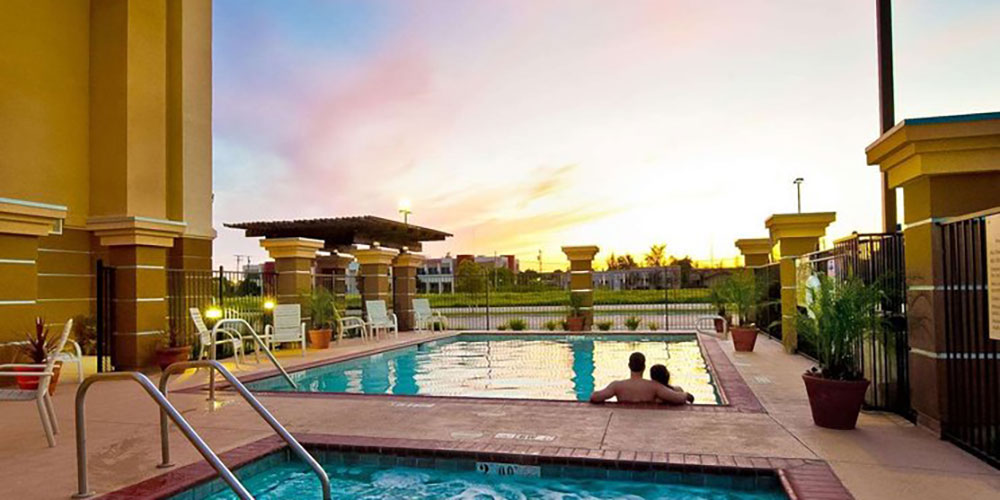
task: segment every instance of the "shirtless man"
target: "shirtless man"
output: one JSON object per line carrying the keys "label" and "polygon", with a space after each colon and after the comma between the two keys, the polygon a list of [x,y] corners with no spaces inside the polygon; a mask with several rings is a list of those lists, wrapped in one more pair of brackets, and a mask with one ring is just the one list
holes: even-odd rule
{"label": "shirtless man", "polygon": [[689,396],[686,392],[674,390],[657,382],[643,378],[645,367],[645,356],[638,351],[630,355],[628,364],[631,374],[629,379],[612,382],[604,389],[594,392],[589,399],[591,403],[602,403],[615,396],[618,402],[629,403],[653,403],[660,401],[665,403],[678,405],[685,404],[688,400]]}

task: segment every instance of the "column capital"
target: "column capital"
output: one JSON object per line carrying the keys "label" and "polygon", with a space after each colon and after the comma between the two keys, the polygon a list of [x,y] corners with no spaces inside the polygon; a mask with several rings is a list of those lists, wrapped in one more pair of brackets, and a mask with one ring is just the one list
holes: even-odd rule
{"label": "column capital", "polygon": [[735,240],[735,245],[744,256],[749,255],[768,254],[771,252],[772,242],[770,238],[744,238]]}
{"label": "column capital", "polygon": [[169,248],[173,246],[174,239],[182,234],[186,226],[184,222],[138,216],[100,216],[87,219],[87,230],[92,231],[100,240],[100,244],[104,246],[145,246]]}
{"label": "column capital", "polygon": [[333,249],[328,256],[321,256],[317,257],[317,267],[324,268],[345,269],[349,264],[355,260],[354,255],[339,252]]}
{"label": "column capital", "polygon": [[297,237],[287,237],[285,238],[266,238],[260,241],[260,246],[267,250],[271,259],[292,258],[306,258],[310,259],[315,258],[317,252],[326,244],[321,240]]}
{"label": "column capital", "polygon": [[593,260],[594,256],[599,252],[599,246],[563,246],[561,249],[570,261],[586,261]]}
{"label": "column capital", "polygon": [[376,264],[377,265],[391,265],[398,252],[391,249],[384,248],[377,244],[365,249],[358,249],[354,251],[354,255],[358,262],[362,265]]}
{"label": "column capital", "polygon": [[784,238],[820,238],[824,236],[827,226],[836,220],[836,212],[814,212],[810,213],[796,213],[774,214],[766,220],[765,226],[770,232],[770,240],[773,244]]}
{"label": "column capital", "polygon": [[47,235],[60,225],[62,221],[66,218],[67,210],[65,206],[48,204],[0,197],[0,233],[30,236],[43,236]]}
{"label": "column capital", "polygon": [[895,188],[922,176],[995,172],[1000,168],[1000,112],[945,116],[904,120],[881,136],[865,149],[868,165],[878,164],[881,171],[887,174],[888,187]]}
{"label": "column capital", "polygon": [[405,249],[395,257],[392,263],[393,267],[408,267],[415,268],[420,266],[425,259],[425,255],[410,252]]}

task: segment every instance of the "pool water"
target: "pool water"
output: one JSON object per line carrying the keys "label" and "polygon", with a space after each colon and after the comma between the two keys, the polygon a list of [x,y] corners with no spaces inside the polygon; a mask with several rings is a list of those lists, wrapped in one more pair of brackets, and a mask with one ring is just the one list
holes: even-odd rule
{"label": "pool water", "polygon": [[[769,500],[788,499],[778,487],[751,490],[610,479],[498,476],[490,476],[471,471],[453,471],[430,468],[402,467],[383,468],[376,465],[327,465],[323,466],[330,476],[332,499],[460,499],[479,500],[536,499],[571,500],[595,499],[743,500]],[[258,500],[297,499],[321,499],[321,493],[318,478],[312,472],[300,464],[287,462],[266,469],[247,478],[243,483]],[[227,489],[206,497],[213,500],[234,499],[238,497]]]}
{"label": "pool water", "polygon": [[[462,335],[291,373],[300,391],[317,392],[566,400],[586,401],[595,389],[603,388],[612,381],[628,377],[627,359],[633,351],[645,353],[648,368],[655,364],[665,364],[671,373],[671,383],[682,387],[694,395],[698,404],[720,404],[720,397],[695,337],[678,335],[612,335],[602,336],[540,335],[531,336]],[[252,391],[293,391],[283,379],[274,377],[247,384]]]}

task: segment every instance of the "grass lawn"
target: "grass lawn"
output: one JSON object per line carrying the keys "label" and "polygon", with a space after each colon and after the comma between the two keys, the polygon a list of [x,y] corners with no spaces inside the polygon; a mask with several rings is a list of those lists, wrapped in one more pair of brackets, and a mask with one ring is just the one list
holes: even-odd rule
{"label": "grass lawn", "polygon": [[[548,290],[529,292],[492,292],[489,299],[490,306],[524,306],[569,305],[569,292],[564,290]],[[599,289],[594,292],[595,304],[602,305],[629,304],[652,304],[664,302],[664,290],[603,290]],[[452,293],[454,294],[435,294],[419,295],[419,297],[428,298],[432,308],[482,306],[486,304],[486,294]],[[709,289],[670,289],[668,293],[670,303],[708,303]],[[361,308],[361,300],[359,295],[348,295],[348,308],[352,309]]]}

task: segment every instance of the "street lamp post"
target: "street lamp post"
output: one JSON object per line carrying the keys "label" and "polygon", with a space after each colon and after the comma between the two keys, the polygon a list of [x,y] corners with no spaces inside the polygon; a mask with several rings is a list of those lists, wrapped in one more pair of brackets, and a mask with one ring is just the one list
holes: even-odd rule
{"label": "street lamp post", "polygon": [[402,215],[404,220],[404,224],[408,224],[408,216],[412,213],[411,204],[409,199],[404,198],[400,200],[398,207],[398,212]]}
{"label": "street lamp post", "polygon": [[801,185],[804,181],[804,178],[799,177],[792,182],[796,185],[797,191],[797,209],[798,213],[801,213]]}

